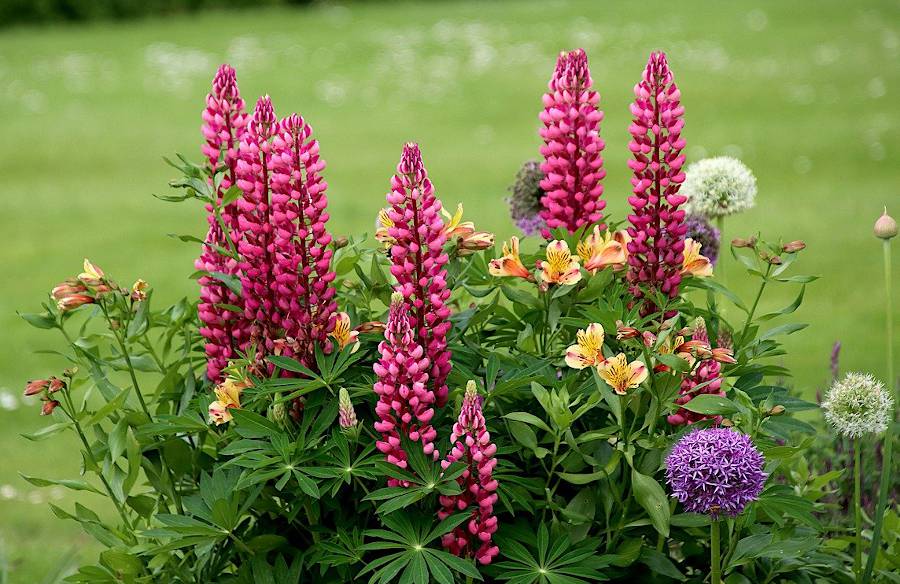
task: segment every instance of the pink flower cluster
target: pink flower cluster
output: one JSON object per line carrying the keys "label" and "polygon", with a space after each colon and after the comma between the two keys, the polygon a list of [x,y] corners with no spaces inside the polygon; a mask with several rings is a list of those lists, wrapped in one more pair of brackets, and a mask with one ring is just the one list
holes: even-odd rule
{"label": "pink flower cluster", "polygon": [[[220,165],[220,159],[224,164],[225,170],[217,192],[217,197],[220,204],[225,191],[236,181],[237,150],[248,121],[244,101],[240,96],[234,69],[224,63],[217,72],[202,115],[203,120],[202,131],[205,141],[202,150],[206,157],[209,170],[214,172]],[[238,351],[245,348],[250,334],[248,323],[242,314],[225,308],[221,305],[241,306],[241,298],[218,279],[203,275],[199,281],[201,287],[198,311],[202,325],[200,332],[206,340],[205,349],[208,363],[207,375],[215,384],[224,381],[222,370]],[[207,205],[209,228],[200,256],[195,263],[197,270],[234,276],[239,272],[237,260],[218,251],[236,246],[240,238],[237,222],[236,204],[229,204],[221,210],[222,221],[230,231],[231,243],[214,215],[212,205]]]}
{"label": "pink flower cluster", "polygon": [[393,240],[390,253],[392,263],[391,272],[397,280],[396,291],[401,293],[411,307],[414,318],[413,324],[418,343],[423,347],[430,364],[430,381],[439,408],[446,404],[448,391],[446,380],[451,368],[451,355],[447,347],[447,335],[451,327],[450,308],[446,305],[450,292],[446,282],[447,274],[444,267],[449,258],[443,249],[446,239],[441,213],[442,203],[435,197],[433,185],[429,179],[417,144],[409,143],[404,146],[401,158],[391,182],[391,191],[387,196],[389,218],[393,224],[387,231]]}
{"label": "pink flower cluster", "polygon": [[[690,401],[697,395],[708,394],[724,396],[725,392],[721,388],[723,380],[721,374],[721,364],[714,359],[706,359],[698,362],[694,367],[690,374],[684,377],[679,392],[679,397],[674,401],[677,405],[682,406]],[[721,422],[721,416],[709,416],[690,411],[681,406],[676,413],[668,416],[667,421],[673,425],[691,424],[706,419],[714,419]],[[692,340],[708,344],[709,340],[705,325],[700,324],[692,336]]]}
{"label": "pink flower cluster", "polygon": [[[430,423],[434,413],[435,394],[428,387],[430,362],[413,329],[414,322],[408,305],[401,294],[394,292],[392,299],[384,339],[379,345],[380,360],[372,366],[378,378],[373,388],[378,397],[376,411],[379,421],[374,424],[375,430],[381,433],[382,439],[376,442],[376,446],[385,456],[387,461],[403,469],[407,468],[407,456],[402,446],[401,436],[406,436],[414,442],[420,442],[426,455],[438,457],[434,444],[437,433]],[[388,480],[389,486],[398,486],[402,482],[392,478]]]}
{"label": "pink flower cluster", "polygon": [[539,186],[546,194],[540,199],[544,209],[539,214],[549,228],[565,227],[571,234],[586,225],[597,223],[603,218],[604,201],[600,199],[604,189],[600,182],[605,176],[601,154],[605,145],[599,134],[599,125],[604,113],[597,109],[599,94],[591,89],[592,83],[586,54],[582,48],[559,55],[554,73],[549,83],[549,92],[543,95],[544,108],[539,117],[544,126],[539,130],[544,142],[541,152],[545,159],[541,167],[544,177]]}
{"label": "pink flower cluster", "polygon": [[[628,218],[632,225],[627,229],[631,240],[628,244],[628,280],[635,298],[643,298],[648,290],[656,290],[672,298],[677,296],[681,278],[685,234],[684,211],[678,208],[687,198],[677,192],[686,175],[682,170],[685,158],[682,151],[686,143],[681,136],[684,109],[680,103],[680,92],[675,84],[664,53],[653,52],[641,80],[634,88],[636,99],[631,106],[633,121],[629,128],[632,138],[629,146],[634,158],[627,163],[635,175],[632,179],[633,195],[628,199],[634,211]],[[652,302],[644,302],[642,314],[647,314],[657,311]]]}
{"label": "pink flower cluster", "polygon": [[439,497],[443,508],[437,513],[440,519],[471,508],[471,517],[467,522],[442,537],[442,544],[449,552],[462,557],[475,557],[481,564],[489,564],[499,552],[498,546],[492,544],[492,536],[498,526],[497,518],[492,511],[497,499],[498,481],[493,478],[492,474],[497,461],[494,457],[497,447],[491,441],[482,411],[482,400],[477,394],[475,384],[470,382],[464,397],[460,413],[451,433],[452,449],[441,463],[445,470],[454,462],[463,462],[467,468],[457,480],[462,488],[461,494]]}

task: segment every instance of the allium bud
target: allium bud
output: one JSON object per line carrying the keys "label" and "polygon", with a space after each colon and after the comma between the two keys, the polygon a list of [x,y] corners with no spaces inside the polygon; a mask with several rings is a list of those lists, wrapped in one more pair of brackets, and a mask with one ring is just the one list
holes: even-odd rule
{"label": "allium bud", "polygon": [[351,400],[348,391],[344,388],[340,388],[339,393],[339,424],[342,429],[347,430],[353,428],[359,423]]}
{"label": "allium bud", "polygon": [[874,228],[874,234],[881,239],[888,240],[898,235],[898,228],[896,220],[887,213],[886,206],[883,214],[876,222]]}

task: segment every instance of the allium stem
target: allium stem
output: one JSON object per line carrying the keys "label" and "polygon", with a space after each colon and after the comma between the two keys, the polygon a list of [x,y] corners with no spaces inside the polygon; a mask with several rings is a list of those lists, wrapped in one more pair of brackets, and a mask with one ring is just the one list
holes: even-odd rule
{"label": "allium stem", "polygon": [[854,571],[857,583],[861,582],[862,562],[862,544],[861,489],[861,442],[859,438],[853,439],[854,459],[854,465],[853,469],[854,481],[854,497],[853,501],[855,521],[855,525],[854,546],[855,550],[854,561]]}
{"label": "allium stem", "polygon": [[[886,509],[888,496],[892,481],[892,473],[893,427],[896,420],[896,413],[893,409],[890,414],[888,426],[883,436],[884,443],[879,494],[876,510],[871,546],[867,560],[863,581],[869,581],[873,573],[875,560],[879,552],[884,514]],[[886,318],[887,390],[893,398],[896,384],[894,370],[893,347],[893,320],[891,276],[891,256],[890,239],[883,239],[883,255],[884,259]]]}
{"label": "allium stem", "polygon": [[[718,254],[719,262],[717,266],[716,276],[722,285],[726,285],[726,280],[724,266],[724,260],[725,254]],[[716,225],[719,232],[719,241],[724,245],[728,245],[725,238],[724,223],[724,215],[716,218]]]}
{"label": "allium stem", "polygon": [[721,584],[720,542],[720,519],[716,519],[711,522],[711,577],[712,584]]}

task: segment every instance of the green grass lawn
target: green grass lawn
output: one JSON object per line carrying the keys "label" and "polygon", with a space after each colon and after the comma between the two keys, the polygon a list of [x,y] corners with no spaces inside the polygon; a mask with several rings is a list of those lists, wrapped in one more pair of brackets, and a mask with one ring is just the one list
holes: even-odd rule
{"label": "green grass lawn", "polygon": [[[461,201],[478,226],[505,237],[514,233],[502,199],[521,161],[537,156],[540,101],[559,49],[586,47],[606,115],[600,132],[606,141],[606,196],[611,216],[622,218],[628,191],[628,103],[650,50],[665,49],[684,97],[688,161],[716,154],[738,155],[754,170],[760,183],[757,208],[727,222],[727,238],[762,231],[765,237],[808,242],[795,270],[823,276],[810,287],[796,318],[813,326],[789,338],[786,363],[795,373],[795,386],[810,397],[827,377],[828,352],[835,339],[844,342],[842,366],[885,375],[880,246],[870,229],[885,202],[900,216],[900,66],[900,9],[895,2],[767,2],[739,8],[734,3],[687,2],[603,3],[592,1],[477,2],[473,1],[316,7],[308,10],[229,13],[100,25],[5,30],[0,35],[0,172],[3,187],[0,231],[5,236],[0,316],[4,339],[0,363],[0,542],[12,582],[37,582],[74,547],[82,560],[97,551],[77,525],[54,520],[46,501],[72,507],[69,494],[30,488],[16,472],[59,478],[78,472],[76,449],[67,437],[33,444],[18,437],[43,425],[35,406],[18,400],[25,379],[59,373],[63,362],[34,352],[58,341],[26,326],[14,313],[35,309],[53,284],[77,271],[86,255],[123,283],[142,276],[164,300],[198,292],[188,277],[198,248],[165,236],[169,233],[202,234],[205,223],[199,206],[164,204],[150,195],[165,192],[174,172],[160,158],[177,151],[199,159],[199,114],[215,68],[225,60],[236,66],[242,94],[252,106],[257,95],[269,92],[279,115],[299,111],[314,125],[326,160],[333,229],[337,234],[371,229],[404,141],[419,140],[428,169],[446,207]],[[739,267],[726,257],[727,282],[746,297],[753,293]],[[773,295],[764,309],[789,301],[795,289]],[[89,494],[77,500],[98,506]]]}

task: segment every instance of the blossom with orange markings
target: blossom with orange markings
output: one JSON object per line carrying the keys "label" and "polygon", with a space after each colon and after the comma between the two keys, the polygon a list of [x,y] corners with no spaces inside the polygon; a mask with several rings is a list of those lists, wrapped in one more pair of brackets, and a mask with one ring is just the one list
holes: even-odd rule
{"label": "blossom with orange markings", "polygon": [[502,249],[503,256],[490,261],[489,268],[490,274],[497,277],[518,277],[532,280],[533,276],[521,261],[519,253],[519,241],[518,237],[512,236],[508,243],[504,243]]}
{"label": "blossom with orange markings", "polygon": [[342,350],[349,345],[352,345],[351,353],[355,353],[358,349],[360,345],[358,338],[359,332],[352,328],[349,315],[345,312],[339,312],[337,316],[334,329],[331,335],[337,343],[339,349]]}
{"label": "blossom with orange markings", "polygon": [[639,386],[648,376],[647,367],[641,361],[637,361],[628,362],[627,357],[623,352],[613,357],[608,359],[597,367],[600,376],[618,395],[625,395],[629,389],[633,389]]}
{"label": "blossom with orange markings", "polygon": [[605,359],[602,353],[602,348],[604,340],[604,330],[601,324],[597,323],[591,323],[586,329],[578,331],[576,337],[576,344],[569,346],[566,351],[565,357],[565,361],[568,366],[575,369],[582,369],[603,363]]}
{"label": "blossom with orange markings", "polygon": [[712,264],[709,259],[701,254],[701,244],[690,238],[686,238],[684,242],[685,245],[683,255],[682,274],[698,277],[707,277],[712,276],[713,272]]}
{"label": "blossom with orange markings", "polygon": [[540,261],[541,279],[548,284],[571,285],[580,281],[582,277],[578,258],[572,256],[567,243],[562,240],[554,240],[546,248],[546,261]]}
{"label": "blossom with orange markings", "polygon": [[584,268],[594,274],[598,271],[611,266],[615,270],[620,270],[624,268],[627,261],[627,250],[626,246],[630,238],[625,231],[619,231],[612,233],[608,231],[602,236],[599,227],[595,225],[592,233],[577,245],[577,253],[584,262]]}

